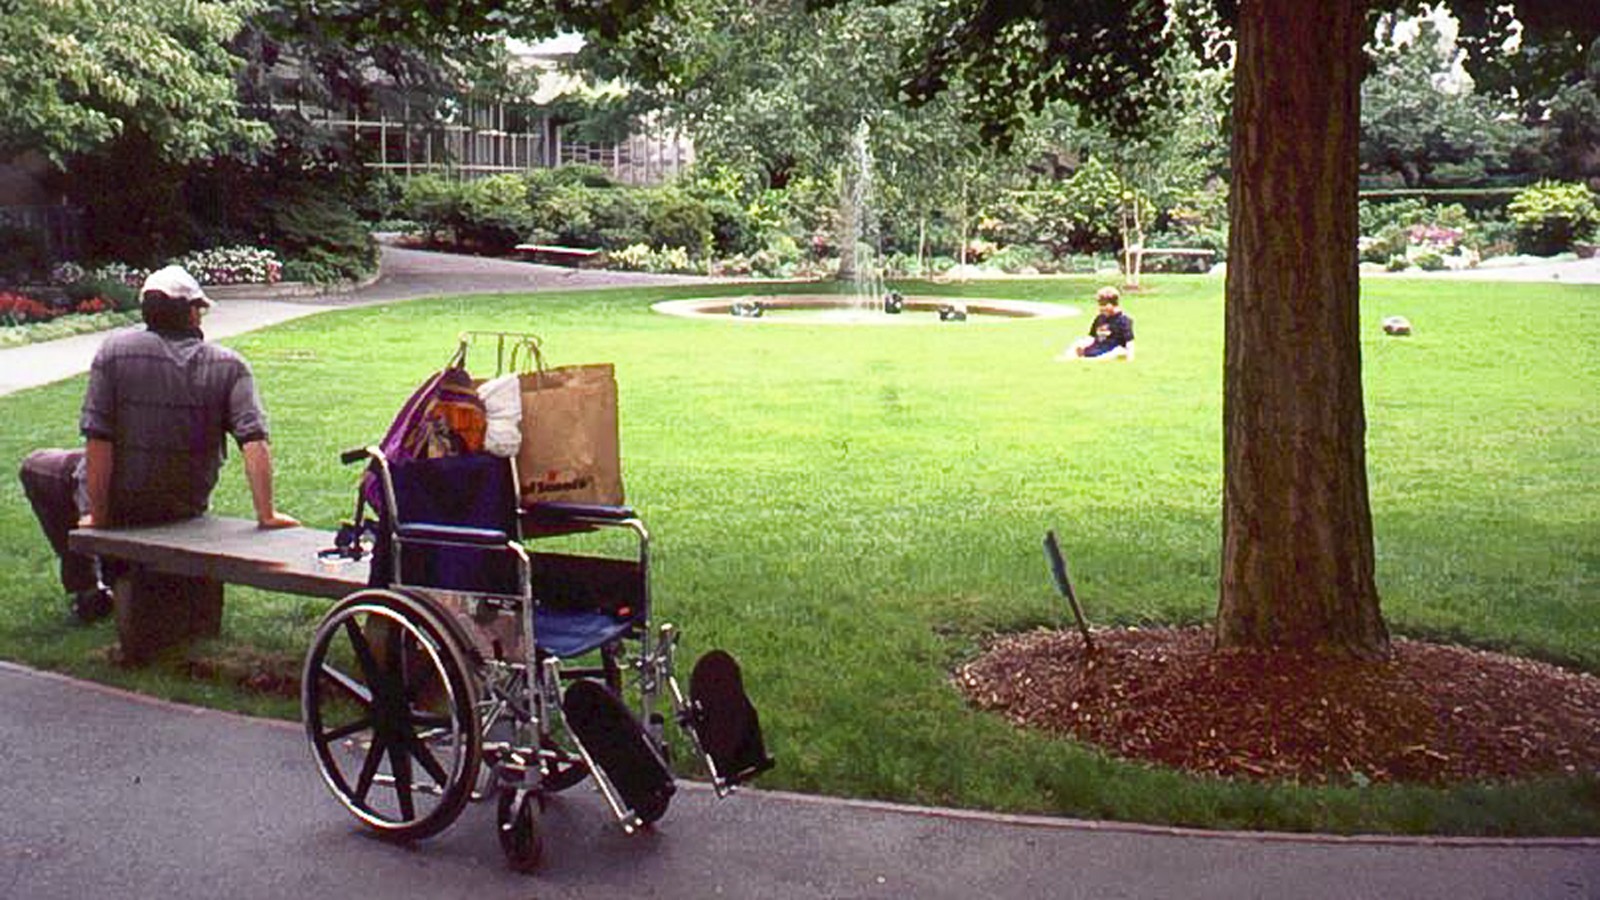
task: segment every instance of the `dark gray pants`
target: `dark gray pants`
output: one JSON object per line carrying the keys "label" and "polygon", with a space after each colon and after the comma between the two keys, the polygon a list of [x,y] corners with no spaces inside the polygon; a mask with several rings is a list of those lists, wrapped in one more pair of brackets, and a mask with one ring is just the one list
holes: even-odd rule
{"label": "dark gray pants", "polygon": [[60,578],[63,588],[71,594],[95,588],[100,582],[96,558],[69,551],[68,534],[75,527],[82,513],[78,506],[78,474],[85,450],[44,449],[33,452],[23,462],[19,475],[26,495],[52,548],[60,559]]}

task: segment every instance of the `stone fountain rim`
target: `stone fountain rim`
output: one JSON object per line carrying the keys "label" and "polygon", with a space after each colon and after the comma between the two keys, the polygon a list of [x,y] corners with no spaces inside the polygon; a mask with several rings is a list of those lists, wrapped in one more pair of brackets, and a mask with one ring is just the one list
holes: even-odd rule
{"label": "stone fountain rim", "polygon": [[[884,315],[881,322],[863,319],[831,320],[817,318],[754,318],[731,316],[729,310],[735,303],[758,299],[769,309],[846,309],[856,306],[853,297],[841,294],[751,294],[658,301],[650,307],[656,313],[683,318],[755,323],[815,325],[857,325],[894,324],[896,317]],[[943,305],[962,302],[973,319],[968,322],[991,323],[1032,321],[1075,317],[1083,313],[1078,307],[1061,304],[993,298],[968,298],[932,295],[905,295],[903,299],[907,312],[935,312]]]}

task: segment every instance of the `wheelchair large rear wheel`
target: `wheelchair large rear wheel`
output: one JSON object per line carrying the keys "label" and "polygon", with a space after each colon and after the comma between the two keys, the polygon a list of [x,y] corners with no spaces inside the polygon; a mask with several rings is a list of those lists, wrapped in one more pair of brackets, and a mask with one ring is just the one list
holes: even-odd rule
{"label": "wheelchair large rear wheel", "polygon": [[317,628],[303,671],[302,704],[306,732],[323,779],[333,793],[353,815],[380,834],[398,840],[425,838],[449,827],[469,801],[483,755],[476,710],[477,681],[458,639],[426,600],[393,591],[372,588],[350,595],[332,609]]}

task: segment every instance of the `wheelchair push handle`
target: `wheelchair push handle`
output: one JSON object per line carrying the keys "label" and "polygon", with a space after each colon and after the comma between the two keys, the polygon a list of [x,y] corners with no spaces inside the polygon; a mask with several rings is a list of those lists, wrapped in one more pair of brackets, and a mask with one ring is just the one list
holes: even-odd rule
{"label": "wheelchair push handle", "polygon": [[348,465],[381,458],[383,454],[375,445],[368,445],[362,447],[349,449],[340,453],[339,458],[341,464]]}

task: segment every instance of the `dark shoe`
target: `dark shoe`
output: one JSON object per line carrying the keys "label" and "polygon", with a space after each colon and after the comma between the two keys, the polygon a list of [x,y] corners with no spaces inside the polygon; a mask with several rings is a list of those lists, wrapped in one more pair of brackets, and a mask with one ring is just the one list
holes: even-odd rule
{"label": "dark shoe", "polygon": [[72,613],[77,620],[85,624],[93,623],[110,615],[113,609],[112,593],[108,588],[100,587],[75,593],[71,600]]}

